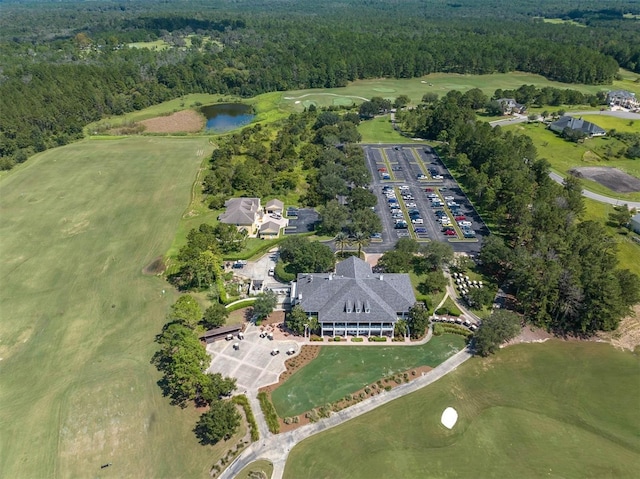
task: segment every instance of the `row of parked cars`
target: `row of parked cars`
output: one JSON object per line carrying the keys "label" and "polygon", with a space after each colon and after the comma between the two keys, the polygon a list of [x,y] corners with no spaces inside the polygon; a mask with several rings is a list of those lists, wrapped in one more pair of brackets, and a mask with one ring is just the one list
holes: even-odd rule
{"label": "row of parked cars", "polygon": [[[446,205],[457,224],[460,228],[465,238],[474,238],[476,234],[472,227],[472,222],[468,220],[462,212],[461,207],[455,200],[454,196],[443,196],[444,204],[439,195],[434,192],[431,188],[426,188],[427,195],[431,202],[431,206],[435,208],[440,208]],[[442,227],[442,232],[448,236],[457,236],[449,215],[444,210],[438,209],[435,212]]]}
{"label": "row of parked cars", "polygon": [[[409,187],[405,185],[398,186],[403,203],[407,209],[410,222],[414,231],[419,237],[424,238],[428,237],[427,230],[424,226],[424,220],[421,215],[414,198],[410,191]],[[395,222],[394,227],[397,230],[406,230],[410,227],[406,219],[402,210],[400,207],[399,200],[393,187],[387,185],[383,187],[383,192],[387,198],[388,203],[391,211],[391,215]],[[400,236],[407,236],[408,233],[405,234],[401,231],[397,234]]]}

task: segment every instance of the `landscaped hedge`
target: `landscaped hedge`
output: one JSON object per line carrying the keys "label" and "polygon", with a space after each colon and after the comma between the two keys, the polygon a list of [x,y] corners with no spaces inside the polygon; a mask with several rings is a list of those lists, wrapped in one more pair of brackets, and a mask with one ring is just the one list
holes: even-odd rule
{"label": "landscaped hedge", "polygon": [[364,339],[361,337],[352,337],[351,340],[353,342],[363,342]]}
{"label": "landscaped hedge", "polygon": [[251,409],[248,399],[245,395],[237,395],[232,398],[232,403],[239,405],[243,408],[247,421],[249,425],[251,440],[254,442],[259,440],[259,432],[256,420],[254,415]]}
{"label": "landscaped hedge", "polygon": [[368,339],[369,341],[374,342],[387,342],[387,337],[385,336],[370,336]]}
{"label": "landscaped hedge", "polygon": [[474,334],[465,328],[461,326],[452,324],[443,324],[437,323],[439,324],[434,324],[433,332],[435,336],[438,336],[446,333],[451,334],[455,334],[463,336],[466,338],[468,338]]}
{"label": "landscaped hedge", "polygon": [[285,269],[286,264],[282,261],[278,261],[275,267],[274,272],[276,278],[283,282],[288,282],[296,280],[296,275],[292,273],[288,273]]}
{"label": "landscaped hedge", "polygon": [[233,305],[226,308],[229,313],[249,306],[253,305],[257,298],[247,298],[246,300],[242,300],[242,302],[238,302],[237,304],[233,304]]}
{"label": "landscaped hedge", "polygon": [[279,423],[277,413],[266,392],[260,392],[257,396],[261,406],[261,408],[268,426],[269,431],[274,434],[279,433]]}

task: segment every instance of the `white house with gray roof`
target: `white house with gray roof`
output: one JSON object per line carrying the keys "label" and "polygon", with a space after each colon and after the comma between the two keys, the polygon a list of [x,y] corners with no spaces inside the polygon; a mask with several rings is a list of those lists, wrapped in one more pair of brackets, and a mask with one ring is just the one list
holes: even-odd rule
{"label": "white house with gray roof", "polygon": [[634,109],[640,108],[640,101],[636,98],[635,93],[630,92],[625,90],[616,90],[608,92],[607,97],[608,102],[611,107],[618,106],[624,108],[633,110]]}
{"label": "white house with gray roof", "polygon": [[284,206],[280,200],[274,199],[269,201],[264,209],[262,208],[260,198],[240,197],[242,198],[231,198],[225,202],[226,211],[217,218],[222,223],[235,225],[239,231],[245,230],[249,236],[259,236],[262,238],[274,238],[279,236],[281,230],[287,227],[288,223],[288,219],[282,217],[282,213]]}
{"label": "white house with gray roof", "polygon": [[383,335],[392,336],[397,319],[408,318],[409,310],[416,302],[409,274],[374,274],[370,265],[357,257],[349,257],[336,265],[335,273],[300,273],[291,288],[292,306],[299,305],[309,317],[317,317],[322,335],[339,336]]}

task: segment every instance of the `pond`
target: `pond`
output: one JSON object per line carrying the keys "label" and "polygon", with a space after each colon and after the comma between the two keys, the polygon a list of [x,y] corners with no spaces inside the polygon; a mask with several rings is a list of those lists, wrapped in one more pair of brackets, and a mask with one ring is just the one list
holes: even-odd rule
{"label": "pond", "polygon": [[227,104],[221,104],[206,106],[201,108],[201,112],[207,118],[205,130],[217,133],[223,133],[241,127],[248,125],[252,121],[255,116],[251,107],[240,103],[229,103]]}

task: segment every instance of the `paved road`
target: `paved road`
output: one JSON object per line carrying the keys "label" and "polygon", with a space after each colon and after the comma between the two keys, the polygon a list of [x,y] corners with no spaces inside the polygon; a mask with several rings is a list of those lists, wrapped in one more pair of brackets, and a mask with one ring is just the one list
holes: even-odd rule
{"label": "paved road", "polygon": [[[595,193],[589,190],[583,189],[582,191],[582,195],[593,200],[604,203],[617,206],[627,204],[630,209],[633,208],[640,209],[640,202],[627,201],[621,199],[613,198]],[[564,179],[561,175],[551,172],[549,175],[553,180],[562,185]]]}
{"label": "paved road", "polygon": [[282,479],[285,465],[290,450],[299,442],[315,434],[329,429],[368,412],[380,406],[431,384],[444,376],[472,357],[468,349],[464,349],[421,377],[375,396],[369,398],[355,405],[334,414],[327,418],[286,433],[275,435],[268,435],[266,440],[262,438],[245,449],[219,477],[221,479],[232,479],[245,467],[252,462],[259,459],[265,459],[271,461],[274,465],[273,479]]}

